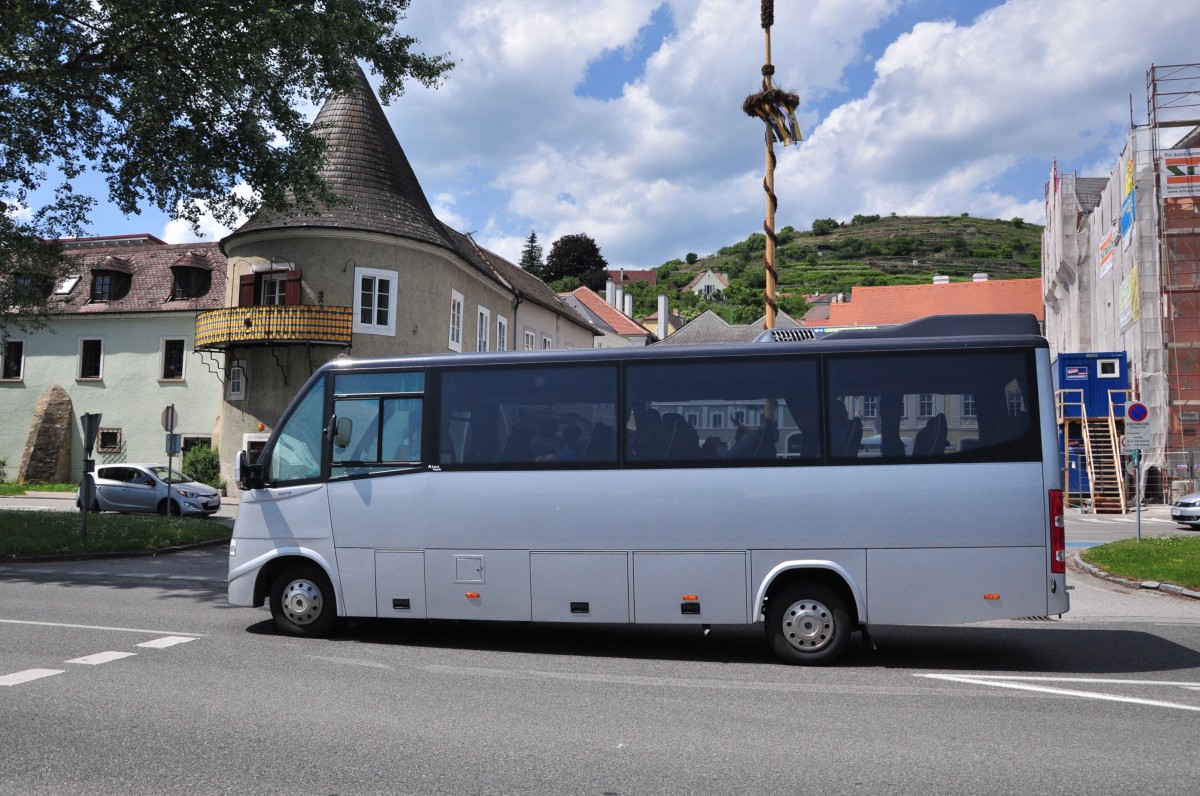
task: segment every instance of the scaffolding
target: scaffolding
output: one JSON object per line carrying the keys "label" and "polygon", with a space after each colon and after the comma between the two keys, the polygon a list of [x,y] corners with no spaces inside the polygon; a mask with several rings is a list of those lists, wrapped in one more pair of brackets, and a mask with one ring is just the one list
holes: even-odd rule
{"label": "scaffolding", "polygon": [[1147,71],[1147,99],[1158,220],[1157,229],[1160,262],[1158,287],[1161,295],[1161,329],[1167,409],[1166,438],[1168,481],[1176,477],[1174,465],[1181,459],[1191,460],[1200,442],[1196,437],[1200,424],[1200,147],[1200,64],[1153,66]]}

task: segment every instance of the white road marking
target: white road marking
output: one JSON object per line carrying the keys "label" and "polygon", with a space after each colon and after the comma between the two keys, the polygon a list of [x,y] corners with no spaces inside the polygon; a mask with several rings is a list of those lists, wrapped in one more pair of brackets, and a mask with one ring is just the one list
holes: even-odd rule
{"label": "white road marking", "polygon": [[1186,689],[1200,689],[1200,682],[1126,680],[1095,678],[1067,678],[983,675],[928,674],[919,673],[914,676],[960,683],[1032,691],[1051,694],[1160,707],[1200,712],[1200,706],[1100,693],[1034,685],[1030,682],[1047,682],[1132,685],[1143,686],[1170,686]]}
{"label": "white road marking", "polygon": [[129,657],[135,656],[137,653],[115,651],[108,651],[69,660],[64,662],[70,664],[97,665]]}
{"label": "white road marking", "polygon": [[189,636],[199,638],[204,637],[204,634],[192,633],[185,631],[179,631],[100,626],[94,626],[79,624],[56,623],[5,619],[0,619],[0,623],[48,627],[109,631],[128,632],[157,635],[169,634]]}
{"label": "white road marking", "polygon": [[165,637],[137,644],[136,646],[141,647],[157,649],[161,649],[192,641],[196,640],[196,637],[173,636],[165,636]]}
{"label": "white road marking", "polygon": [[66,670],[48,669],[31,669],[7,675],[0,676],[0,686],[12,686],[63,673]]}

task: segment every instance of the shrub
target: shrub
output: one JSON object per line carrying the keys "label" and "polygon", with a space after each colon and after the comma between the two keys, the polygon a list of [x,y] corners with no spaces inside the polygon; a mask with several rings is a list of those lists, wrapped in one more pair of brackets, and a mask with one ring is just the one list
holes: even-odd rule
{"label": "shrub", "polygon": [[206,445],[201,444],[193,447],[183,456],[182,465],[183,471],[198,481],[218,489],[224,487],[225,483],[220,476],[220,458],[217,450]]}

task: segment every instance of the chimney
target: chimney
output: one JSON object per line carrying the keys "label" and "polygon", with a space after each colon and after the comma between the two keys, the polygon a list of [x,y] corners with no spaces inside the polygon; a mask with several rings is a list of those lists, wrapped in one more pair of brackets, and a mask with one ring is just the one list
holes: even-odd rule
{"label": "chimney", "polygon": [[950,277],[946,275],[935,274],[932,279],[932,284],[950,284]]}
{"label": "chimney", "polygon": [[665,340],[668,335],[668,297],[664,294],[659,294],[657,304],[658,323],[657,330],[657,335],[660,340]]}
{"label": "chimney", "polygon": [[615,288],[613,280],[610,278],[606,280],[605,289],[605,300],[608,305],[613,306],[615,301]]}
{"label": "chimney", "polygon": [[624,306],[623,311],[626,316],[632,318],[633,308],[633,294],[624,294]]}
{"label": "chimney", "polygon": [[972,277],[972,282],[984,282],[988,281],[988,275],[985,273],[975,273]]}
{"label": "chimney", "polygon": [[620,310],[624,304],[624,291],[622,286],[617,285],[615,289],[615,298],[612,306]]}

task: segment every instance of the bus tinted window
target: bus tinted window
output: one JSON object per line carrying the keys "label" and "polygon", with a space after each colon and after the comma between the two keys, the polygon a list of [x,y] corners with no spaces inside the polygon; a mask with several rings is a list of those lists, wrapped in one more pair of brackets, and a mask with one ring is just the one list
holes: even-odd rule
{"label": "bus tinted window", "polygon": [[448,369],[441,376],[439,463],[445,466],[559,466],[572,463],[611,464],[616,462],[615,428],[616,424],[617,369],[615,365],[584,366]]}
{"label": "bus tinted window", "polygon": [[775,462],[815,460],[821,457],[817,369],[815,359],[764,358],[745,360],[720,360],[706,359],[629,364],[627,371],[627,388],[630,412],[626,425],[628,458],[629,462],[664,465]]}
{"label": "bus tinted window", "polygon": [[335,415],[339,424],[332,451],[334,476],[375,471],[379,469],[393,469],[396,465],[418,463],[421,458],[421,434],[422,400],[418,398],[361,397],[335,399]]}
{"label": "bus tinted window", "polygon": [[1040,456],[1040,439],[1036,424],[1036,403],[1031,359],[1025,351],[969,351],[907,354],[903,356],[853,355],[828,358],[828,435],[831,460],[887,461],[959,459],[981,461],[1037,460]]}
{"label": "bus tinted window", "polygon": [[334,379],[334,395],[392,394],[397,393],[424,393],[424,372],[418,371],[396,372],[337,373]]}
{"label": "bus tinted window", "polygon": [[281,429],[272,448],[269,463],[268,480],[274,483],[315,479],[321,476],[320,457],[322,438],[325,382],[322,378],[315,381]]}

